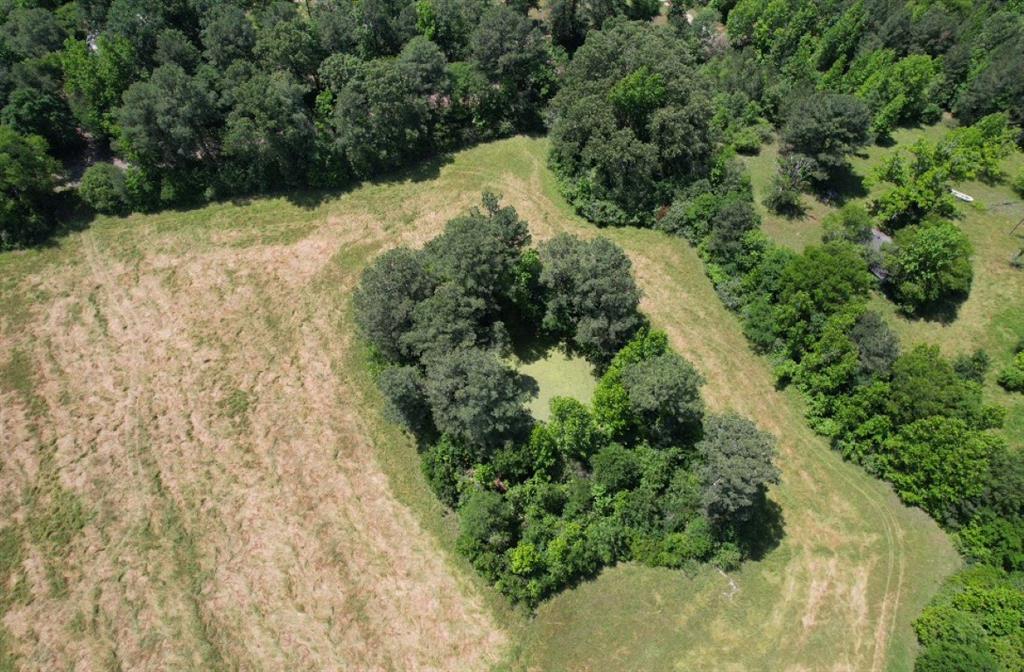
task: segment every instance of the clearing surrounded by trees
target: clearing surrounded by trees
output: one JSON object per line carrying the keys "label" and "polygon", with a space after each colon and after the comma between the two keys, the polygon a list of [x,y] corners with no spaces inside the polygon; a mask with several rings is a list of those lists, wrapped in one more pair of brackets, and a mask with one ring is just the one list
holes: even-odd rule
{"label": "clearing surrounded by trees", "polygon": [[458,527],[427,488],[412,441],[386,420],[354,330],[348,295],[369,260],[395,245],[421,246],[490,188],[518,210],[537,242],[563,231],[590,238],[598,231],[571,214],[545,166],[546,140],[516,138],[477,147],[398,178],[320,201],[263,200],[121,219],[104,219],[50,247],[0,258],[6,310],[2,318],[2,432],[8,438],[0,481],[6,527],[0,569],[7,587],[2,645],[22,669],[52,669],[73,663],[141,669],[345,667],[371,668],[648,669],[715,665],[720,669],[910,670],[916,645],[910,623],[959,561],[946,536],[922,511],[902,505],[888,487],[842,459],[808,428],[797,392],[776,390],[768,364],[749,350],[736,318],[723,307],[688,244],[653,231],[607,229],[601,232],[627,251],[643,296],[640,308],[707,380],[701,391],[711,411],[735,410],[778,437],[782,481],[769,495],[782,508],[784,533],[778,548],[727,576],[708,566],[692,574],[626,563],[542,604],[534,618],[524,620],[453,551]]}

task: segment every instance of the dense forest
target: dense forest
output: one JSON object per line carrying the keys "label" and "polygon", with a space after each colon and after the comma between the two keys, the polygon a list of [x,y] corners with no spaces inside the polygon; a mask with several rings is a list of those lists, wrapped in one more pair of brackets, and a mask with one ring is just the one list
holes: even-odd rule
{"label": "dense forest", "polygon": [[[810,422],[846,457],[888,482],[907,503],[923,508],[952,533],[969,567],[952,579],[918,621],[919,670],[1015,670],[1024,665],[1024,458],[998,438],[1002,410],[983,403],[980,383],[990,363],[984,351],[950,360],[928,345],[904,351],[883,317],[865,306],[878,289],[911,318],[947,315],[970,292],[973,271],[950,185],[961,179],[1010,180],[1024,194],[1024,176],[1001,176],[1000,161],[1024,141],[1024,6],[1019,1],[715,0],[701,7],[636,0],[589,1],[386,0],[279,2],[84,0],[69,3],[9,0],[0,7],[0,180],[0,247],[35,244],[87,210],[119,215],[276,190],[344,188],[471,143],[522,132],[550,132],[552,167],[576,212],[600,226],[642,225],[683,237],[697,247],[722,301],[740,316],[751,345],[772,359],[780,385],[795,385],[808,397]],[[425,443],[425,467],[440,497],[464,512],[464,552],[509,595],[530,604],[620,558],[672,566],[712,558],[729,567],[745,555],[735,507],[716,520],[706,487],[706,470],[735,463],[715,451],[732,444],[769,456],[771,440],[740,418],[704,418],[696,373],[640,317],[626,259],[607,243],[557,239],[532,250],[523,222],[489,196],[483,209],[456,220],[423,251],[399,250],[382,257],[363,280],[360,324],[384,361],[380,383],[399,414]],[[865,207],[848,203],[826,221],[825,241],[796,254],[764,236],[749,179],[737,158],[777,136],[781,154],[765,207],[796,215],[807,197],[844,202],[851,154],[872,143],[887,144],[896,128],[937,121],[947,114],[958,124],[942,138],[899,149],[872,178],[886,188]],[[509,346],[511,323],[523,322],[587,356],[604,373],[592,408],[560,402],[548,424],[524,419],[513,373],[486,350]],[[607,281],[615,316],[580,314],[591,302],[555,289],[582,286],[581,271]],[[468,382],[497,387],[481,398],[504,400],[496,409],[446,408],[445,399]],[[1024,391],[1024,340],[1020,354],[997,378],[1007,390]],[[765,467],[747,499],[760,502],[775,473]],[[476,480],[494,487],[467,490],[462,477],[477,463]],[[704,429],[689,435],[683,415]]]}

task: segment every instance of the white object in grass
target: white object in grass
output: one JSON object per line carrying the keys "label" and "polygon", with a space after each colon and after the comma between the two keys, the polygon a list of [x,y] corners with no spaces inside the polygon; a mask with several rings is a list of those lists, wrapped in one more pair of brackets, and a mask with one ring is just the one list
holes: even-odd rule
{"label": "white object in grass", "polygon": [[969,195],[954,189],[949,190],[953,196],[958,199],[967,202],[973,202],[974,198]]}

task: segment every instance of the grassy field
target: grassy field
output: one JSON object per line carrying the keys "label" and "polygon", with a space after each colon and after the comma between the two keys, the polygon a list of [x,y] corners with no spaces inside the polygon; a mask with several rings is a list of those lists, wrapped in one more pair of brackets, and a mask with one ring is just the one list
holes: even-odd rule
{"label": "grassy field", "polygon": [[[1011,445],[1024,450],[1024,395],[1007,393],[995,383],[996,374],[1012,359],[1014,345],[1024,336],[1024,270],[1013,268],[1008,261],[1024,244],[1024,226],[1019,230],[1020,238],[1009,234],[1014,225],[1024,218],[1024,201],[1005,183],[988,184],[975,180],[954,186],[976,198],[973,204],[959,204],[962,216],[958,221],[974,247],[974,281],[969,297],[960,307],[955,319],[947,322],[908,318],[897,312],[894,305],[879,293],[872,299],[872,307],[884,315],[900,336],[905,348],[920,343],[938,344],[947,355],[971,352],[980,347],[990,354],[994,363],[986,381],[986,393],[989,401],[1003,406],[1008,412],[1003,433]],[[772,214],[760,204],[775,168],[777,145],[769,145],[760,155],[746,159],[767,233],[779,243],[798,250],[821,241],[822,219],[834,209],[806,195],[803,200],[808,207],[804,217],[793,220]],[[847,190],[850,200],[863,202],[885,189],[884,185],[871,185],[867,179],[886,156],[896,148],[873,146],[851,160],[852,173]],[[930,127],[898,130],[894,135],[896,147],[908,145],[919,138],[938,140],[950,129],[949,122],[942,122]],[[1011,177],[1024,170],[1024,154],[1016,152],[1004,162],[1004,172]]]}
{"label": "grassy field", "polygon": [[369,259],[391,245],[421,245],[488,188],[498,191],[529,221],[536,240],[564,230],[590,237],[600,232],[572,216],[545,170],[546,140],[517,138],[475,148],[402,177],[335,196],[268,199],[122,219],[101,218],[47,250],[0,255],[0,507],[0,575],[3,585],[0,669],[397,669],[622,670],[653,669],[758,670],[909,670],[916,645],[909,623],[959,560],[942,532],[922,512],[903,507],[887,487],[840,460],[804,423],[799,397],[774,390],[768,364],[748,349],[734,317],[722,308],[692,250],[680,241],[642,230],[604,231],[628,251],[644,294],[643,309],[707,378],[705,397],[714,410],[734,409],[779,436],[783,482],[771,495],[783,511],[785,535],[779,547],[730,576],[708,569],[694,575],[623,565],[545,604],[533,618],[511,609],[453,551],[456,526],[426,488],[413,442],[385,420],[352,325],[347,296]]}
{"label": "grassy field", "polygon": [[582,356],[571,356],[559,349],[552,349],[532,361],[522,363],[517,366],[518,371],[536,386],[536,394],[528,401],[528,409],[534,418],[546,421],[550,416],[550,401],[556,397],[567,397],[576,399],[584,403],[590,403],[597,382],[593,374],[593,367]]}

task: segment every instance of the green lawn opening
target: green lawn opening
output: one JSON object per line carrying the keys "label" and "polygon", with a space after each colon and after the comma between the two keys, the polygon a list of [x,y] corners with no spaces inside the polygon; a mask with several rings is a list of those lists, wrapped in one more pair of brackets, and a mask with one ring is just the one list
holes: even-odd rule
{"label": "green lawn opening", "polygon": [[536,359],[518,364],[517,369],[527,380],[535,393],[528,404],[528,409],[534,418],[541,421],[548,421],[550,414],[550,401],[555,397],[568,397],[576,399],[585,404],[590,403],[597,382],[593,374],[593,367],[583,356],[571,356],[557,348],[552,348]]}

